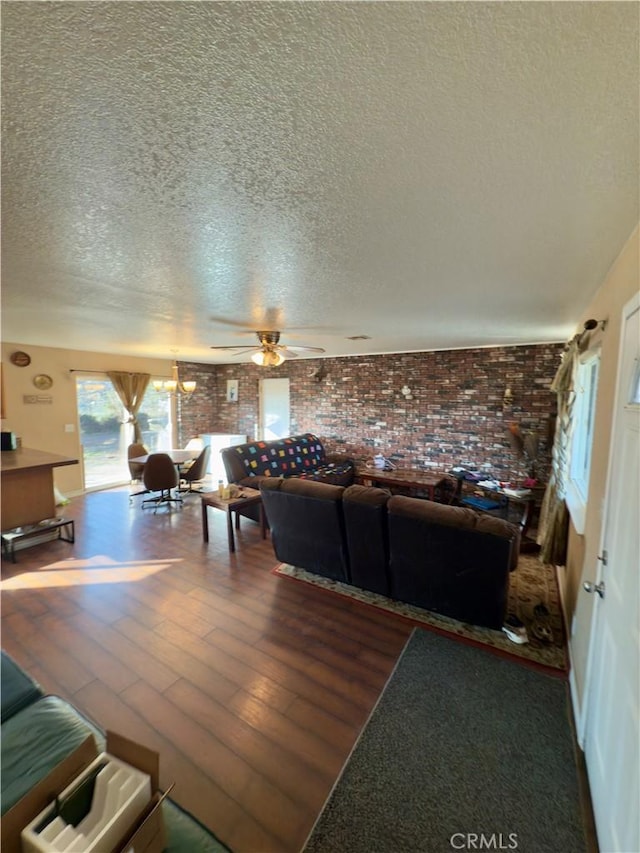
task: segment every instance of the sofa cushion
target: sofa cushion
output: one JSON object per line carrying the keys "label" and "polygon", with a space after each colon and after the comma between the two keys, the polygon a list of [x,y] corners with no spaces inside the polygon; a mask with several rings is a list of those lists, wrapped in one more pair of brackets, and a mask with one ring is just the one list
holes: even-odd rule
{"label": "sofa cushion", "polygon": [[387,503],[391,496],[387,490],[359,485],[353,485],[345,489],[343,496],[343,508],[349,556],[351,583],[359,587],[389,597],[390,591],[388,572],[388,538]]}
{"label": "sofa cushion", "polygon": [[472,530],[497,536],[507,539],[512,543],[509,564],[510,570],[516,569],[518,561],[521,535],[518,527],[510,522],[494,516],[481,513],[469,508],[439,504],[434,502],[401,496],[394,496],[388,507],[390,513],[399,512],[406,516],[427,521],[434,524]]}
{"label": "sofa cushion", "polygon": [[521,533],[520,528],[516,525],[503,519],[484,514],[479,514],[476,523],[476,531],[486,533],[510,539],[512,543],[509,567],[512,572],[517,567],[520,551]]}
{"label": "sofa cushion", "polygon": [[1,719],[3,724],[15,714],[41,697],[44,693],[39,686],[6,652],[2,651],[0,661],[0,683],[2,687],[0,694],[1,706]]}
{"label": "sofa cushion", "polygon": [[460,528],[475,528],[479,514],[474,511],[463,507],[449,506],[432,501],[397,495],[392,498],[388,505],[388,509],[391,514],[400,513],[408,517],[425,520],[431,523]]}
{"label": "sofa cushion", "polygon": [[104,748],[104,739],[101,733],[64,700],[55,696],[45,696],[27,707],[2,724],[1,753],[2,815],[84,741],[89,734],[93,734],[100,750]]}
{"label": "sofa cushion", "polygon": [[517,532],[513,525],[458,507],[439,506],[430,502],[397,496],[388,500],[390,561],[389,568],[392,597],[473,624],[500,629],[503,623],[507,600],[512,549]]}
{"label": "sofa cushion", "polygon": [[295,478],[263,481],[260,487],[263,505],[270,528],[274,550],[279,560],[333,579],[349,582],[349,565],[342,507],[343,487],[315,481]]}
{"label": "sofa cushion", "polygon": [[166,799],[162,806],[167,838],[167,843],[163,853],[225,853],[230,853],[229,848],[225,845],[194,817],[182,809],[173,801]]}

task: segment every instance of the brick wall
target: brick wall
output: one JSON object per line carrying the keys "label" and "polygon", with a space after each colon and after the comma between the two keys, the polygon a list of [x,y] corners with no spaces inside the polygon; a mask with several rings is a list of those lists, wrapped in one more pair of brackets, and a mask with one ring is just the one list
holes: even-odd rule
{"label": "brick wall", "polygon": [[[314,432],[321,437],[329,448],[364,459],[379,451],[401,466],[430,467],[443,471],[457,464],[473,466],[489,465],[488,473],[504,480],[520,480],[526,473],[524,462],[511,446],[507,427],[512,420],[518,423],[523,431],[537,431],[540,437],[539,478],[546,480],[549,462],[549,431],[555,411],[555,396],[548,390],[559,362],[562,344],[288,361],[278,368],[260,368],[250,363],[224,365],[180,364],[180,376],[199,382],[192,398],[182,405],[180,442],[200,432],[241,433],[254,438],[258,417],[258,383],[260,378],[290,377],[291,433]],[[226,402],[226,379],[239,380],[238,403]],[[412,400],[406,400],[400,390],[405,384],[411,388]],[[506,387],[512,390],[512,402],[502,404]],[[321,367],[326,376],[319,382],[312,374]]]}

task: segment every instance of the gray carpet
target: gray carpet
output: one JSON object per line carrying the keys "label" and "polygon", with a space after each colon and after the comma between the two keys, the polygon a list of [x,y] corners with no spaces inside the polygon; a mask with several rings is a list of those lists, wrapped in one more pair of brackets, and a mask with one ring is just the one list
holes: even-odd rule
{"label": "gray carpet", "polygon": [[586,850],[579,796],[577,769],[569,720],[567,683],[478,649],[420,629],[415,629],[380,699],[304,848],[309,853],[424,853],[474,849],[515,850],[521,853],[569,853]]}

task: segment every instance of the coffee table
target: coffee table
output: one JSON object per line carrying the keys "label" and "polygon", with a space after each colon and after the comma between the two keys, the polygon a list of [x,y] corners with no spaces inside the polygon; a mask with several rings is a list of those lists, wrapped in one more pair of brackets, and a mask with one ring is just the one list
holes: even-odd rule
{"label": "coffee table", "polygon": [[229,550],[232,554],[235,550],[235,542],[232,516],[236,511],[236,523],[238,519],[238,510],[255,503],[259,506],[259,514],[262,538],[266,539],[266,527],[263,507],[259,490],[246,487],[241,489],[240,493],[234,497],[226,499],[219,496],[217,492],[201,494],[203,540],[208,543],[209,539],[208,519],[207,512],[209,506],[226,512]]}
{"label": "coffee table", "polygon": [[359,484],[387,487],[395,486],[413,491],[427,491],[430,500],[435,500],[435,489],[450,478],[447,474],[441,472],[421,471],[414,469],[396,469],[388,471],[381,469],[359,467],[356,472],[355,482]]}

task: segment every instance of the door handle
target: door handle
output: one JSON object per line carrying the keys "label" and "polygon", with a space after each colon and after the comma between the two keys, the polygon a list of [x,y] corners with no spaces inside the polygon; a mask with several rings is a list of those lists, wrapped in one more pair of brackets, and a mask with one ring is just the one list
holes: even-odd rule
{"label": "door handle", "polygon": [[589,593],[597,593],[601,598],[605,598],[605,584],[603,580],[599,584],[589,581],[584,581],[583,586],[584,590]]}

